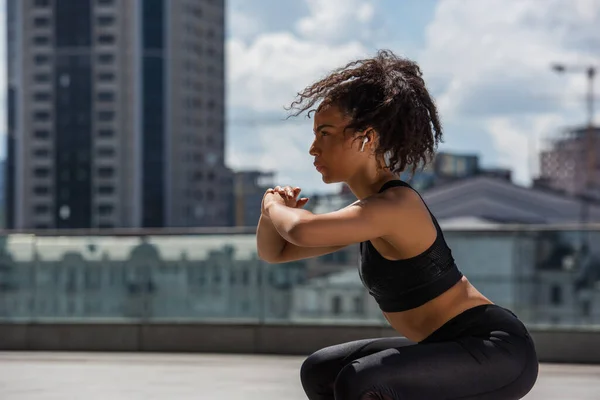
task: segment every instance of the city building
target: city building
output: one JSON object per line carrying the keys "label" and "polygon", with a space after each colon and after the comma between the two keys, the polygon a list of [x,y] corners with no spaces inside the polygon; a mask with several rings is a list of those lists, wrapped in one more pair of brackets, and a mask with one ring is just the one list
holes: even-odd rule
{"label": "city building", "polygon": [[503,168],[485,168],[481,166],[479,156],[475,154],[461,154],[446,152],[437,152],[432,162],[425,166],[425,168],[419,168],[413,175],[411,171],[405,171],[400,177],[407,181],[416,189],[422,191],[441,185],[462,179],[477,176],[487,176],[496,177],[510,181],[512,177],[511,171]]}
{"label": "city building", "polygon": [[[515,184],[505,179],[482,175],[458,180],[451,183],[433,187],[423,192],[423,197],[431,211],[440,221],[466,217],[494,223],[549,224],[574,223],[578,222],[581,211],[581,202],[573,196],[537,187],[526,187]],[[588,207],[589,221],[600,222],[600,202],[591,202]]]}
{"label": "city building", "polygon": [[[564,192],[572,196],[583,195],[593,198],[600,199],[600,127],[592,127],[590,136],[590,128],[584,127],[582,128],[570,129],[553,138],[550,147],[540,153],[540,176],[536,181],[536,185],[550,188],[554,190]],[[593,165],[590,164],[588,149],[592,149]],[[589,176],[591,185],[586,184]]]}
{"label": "city building", "polygon": [[[597,323],[600,319],[600,263],[593,264],[595,274],[587,274],[583,288],[579,289],[575,283],[585,270],[577,261],[577,235],[571,235],[567,232],[552,232],[551,236],[543,232],[520,232],[483,228],[467,230],[452,223],[441,222],[442,229],[458,266],[473,285],[492,301],[515,312],[525,321],[532,324],[560,324],[575,325]],[[363,323],[384,324],[385,320],[375,301],[365,290],[355,266],[349,265],[345,268],[324,276],[313,277],[293,288],[292,307],[289,317],[293,322],[310,323],[326,320],[332,320],[338,323],[351,323],[357,321]],[[556,251],[565,247],[569,248],[558,256]]]}
{"label": "city building", "polygon": [[0,160],[0,227],[5,227],[5,174],[6,160]]}
{"label": "city building", "polygon": [[232,187],[232,173],[224,166],[224,1],[162,0],[7,0],[8,120],[6,182],[6,227],[16,229],[67,229],[90,228],[210,226],[228,225]]}
{"label": "city building", "polygon": [[256,170],[251,171],[236,171],[234,174],[234,188],[233,192],[234,200],[233,199],[234,209],[231,214],[235,220],[232,225],[237,226],[257,226],[261,213],[262,198],[269,187],[274,187],[274,172],[267,172]]}
{"label": "city building", "polygon": [[[138,321],[143,320],[213,321],[234,318],[239,321],[275,321],[308,323],[329,322],[386,324],[379,308],[362,284],[354,261],[338,262],[339,268],[324,274],[310,274],[309,260],[270,265],[257,257],[255,234],[215,234],[150,236],[37,236],[25,234],[11,234],[0,238],[0,321],[22,320],[37,322],[89,318]],[[569,231],[538,231],[456,227],[442,221],[442,229],[459,268],[478,289],[499,305],[510,308],[528,323],[590,324],[600,322],[600,258],[597,253],[577,252],[577,233]],[[310,260],[327,271],[327,259],[319,258]],[[589,243],[598,243],[600,233],[594,231]]]}
{"label": "city building", "polygon": [[232,235],[210,235],[199,235],[151,237],[147,238],[131,236],[114,237],[106,236],[37,237],[29,235],[10,235],[0,239],[0,320],[15,320],[33,317],[38,320],[62,318],[171,319],[188,320],[232,317],[254,321],[266,318],[277,320],[287,318],[291,307],[291,288],[305,280],[305,268],[302,262],[274,265],[266,263],[257,258],[255,236],[250,234]]}

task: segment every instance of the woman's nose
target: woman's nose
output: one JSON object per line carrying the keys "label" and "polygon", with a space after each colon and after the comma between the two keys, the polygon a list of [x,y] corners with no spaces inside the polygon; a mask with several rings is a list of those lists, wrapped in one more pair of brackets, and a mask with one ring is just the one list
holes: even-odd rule
{"label": "woman's nose", "polygon": [[317,148],[316,141],[313,141],[309,149],[309,154],[312,156],[316,156],[320,153],[319,152]]}

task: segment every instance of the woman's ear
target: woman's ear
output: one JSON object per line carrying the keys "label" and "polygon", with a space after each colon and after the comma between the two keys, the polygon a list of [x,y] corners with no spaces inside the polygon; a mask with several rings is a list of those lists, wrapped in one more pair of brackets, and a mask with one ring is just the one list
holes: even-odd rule
{"label": "woman's ear", "polygon": [[374,148],[377,144],[378,139],[378,135],[374,128],[369,127],[363,131],[363,136],[368,139],[368,143],[371,148]]}

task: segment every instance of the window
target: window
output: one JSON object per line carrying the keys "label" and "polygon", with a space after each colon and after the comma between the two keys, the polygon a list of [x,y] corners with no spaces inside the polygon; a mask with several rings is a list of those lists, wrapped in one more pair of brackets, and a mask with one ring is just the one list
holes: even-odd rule
{"label": "window", "polygon": [[47,149],[43,149],[39,148],[34,150],[34,156],[37,158],[45,158],[49,157],[50,153],[51,152]]}
{"label": "window", "polygon": [[49,63],[50,62],[50,58],[48,55],[42,54],[38,54],[34,56],[34,60],[35,64],[40,65],[45,65]]}
{"label": "window", "polygon": [[49,194],[50,190],[49,191],[49,187],[45,186],[35,186],[33,189],[34,194],[37,195],[44,195]]}
{"label": "window", "polygon": [[86,289],[92,290],[96,290],[100,287],[101,279],[102,273],[101,275],[101,270],[97,267],[88,267],[84,273],[84,277]]}
{"label": "window", "polygon": [[103,35],[99,35],[97,40],[99,44],[112,44],[115,42],[115,38],[113,35],[105,34],[101,34]]}
{"label": "window", "polygon": [[40,122],[48,121],[50,118],[50,113],[46,111],[38,111],[34,112],[34,120]]}
{"label": "window", "polygon": [[114,193],[114,187],[112,186],[106,185],[101,185],[103,186],[99,186],[97,189],[98,194],[103,195],[109,195]]}
{"label": "window", "polygon": [[51,98],[50,93],[46,92],[37,92],[35,93],[34,94],[34,100],[37,102],[45,102],[50,100]]}
{"label": "window", "polygon": [[35,36],[33,39],[33,41],[34,45],[38,46],[47,45],[50,43],[50,39],[49,36]]}
{"label": "window", "polygon": [[98,176],[101,178],[109,178],[113,176],[114,174],[114,169],[111,167],[101,167],[99,168],[98,169]]}
{"label": "window", "polygon": [[98,120],[101,121],[106,122],[113,121],[115,117],[115,113],[111,111],[101,111],[99,112],[98,113]]}
{"label": "window", "polygon": [[114,100],[114,96],[115,97],[113,92],[99,92],[97,95],[97,101],[102,102],[111,102]]}
{"label": "window", "polygon": [[113,54],[101,53],[103,54],[98,54],[97,59],[98,63],[101,64],[110,64],[114,62],[114,58],[115,58]]}
{"label": "window", "polygon": [[45,73],[34,74],[34,81],[38,83],[45,83],[50,82],[50,75]]}
{"label": "window", "polygon": [[109,26],[114,24],[115,20],[114,16],[104,15],[98,17],[97,20],[98,25],[103,26]]}
{"label": "window", "polygon": [[107,204],[99,204],[98,207],[98,214],[102,216],[106,216],[112,214],[112,213],[114,209],[113,205]]}
{"label": "window", "polygon": [[115,136],[114,135],[114,131],[110,129],[99,129],[98,132],[98,136],[103,138],[107,138]]}
{"label": "window", "polygon": [[355,313],[360,315],[364,313],[364,303],[362,297],[358,296],[354,298],[354,307]]}
{"label": "window", "polygon": [[562,288],[558,285],[556,284],[551,287],[551,291],[550,295],[551,299],[550,300],[552,305],[561,305],[563,301],[562,296]]}
{"label": "window", "polygon": [[50,210],[49,206],[47,205],[36,205],[34,208],[34,213],[38,215],[48,214]]}
{"label": "window", "polygon": [[99,73],[97,77],[99,81],[104,82],[109,82],[114,81],[115,77],[115,74],[111,72],[102,72],[104,73]]}
{"label": "window", "polygon": [[50,131],[46,130],[35,130],[34,133],[34,137],[37,139],[46,139],[50,137]]}
{"label": "window", "polygon": [[340,296],[334,296],[332,299],[332,311],[334,315],[338,315],[341,314],[342,310],[342,300]]}
{"label": "window", "polygon": [[37,27],[47,27],[50,25],[50,21],[48,18],[44,17],[36,17],[34,20],[34,26]]}
{"label": "window", "polygon": [[115,149],[111,147],[99,147],[97,151],[98,156],[101,157],[110,157],[114,156],[115,152]]}
{"label": "window", "polygon": [[50,0],[34,0],[34,6],[37,7],[46,7],[50,5]]}
{"label": "window", "polygon": [[100,5],[112,5],[114,4],[114,0],[97,0],[97,4]]}

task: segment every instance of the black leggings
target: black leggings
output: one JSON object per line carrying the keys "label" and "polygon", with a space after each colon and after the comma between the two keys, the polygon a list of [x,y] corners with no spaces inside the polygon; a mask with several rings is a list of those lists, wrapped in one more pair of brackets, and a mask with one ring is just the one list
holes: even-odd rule
{"label": "black leggings", "polygon": [[418,400],[459,399],[504,400],[521,399],[531,390],[537,380],[538,362],[534,344],[525,327],[512,312],[496,305],[484,305],[467,310],[446,323],[423,341],[415,343],[401,337],[396,337],[360,340],[324,348],[310,355],[303,364],[301,370],[301,381],[305,392],[310,400]]}

